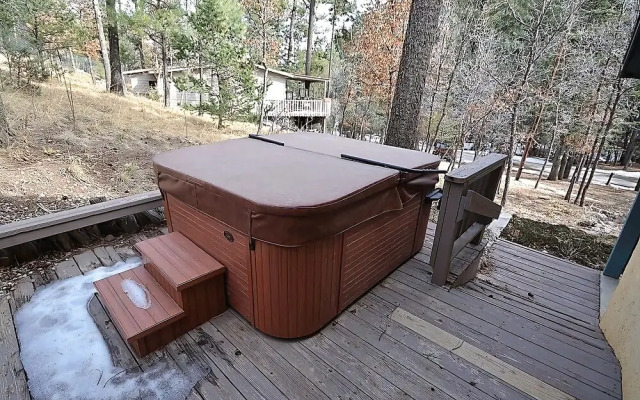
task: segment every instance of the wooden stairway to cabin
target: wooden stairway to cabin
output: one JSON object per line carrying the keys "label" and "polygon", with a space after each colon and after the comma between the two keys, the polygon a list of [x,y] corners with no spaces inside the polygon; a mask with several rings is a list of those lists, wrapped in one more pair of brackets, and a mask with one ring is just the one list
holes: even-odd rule
{"label": "wooden stairway to cabin", "polygon": [[226,310],[226,301],[224,287],[224,277],[225,267],[177,231],[166,235],[157,237],[137,243],[135,247],[142,255],[144,265],[94,282],[100,299],[110,315],[119,333],[130,345],[138,355],[142,357],[161,347]]}

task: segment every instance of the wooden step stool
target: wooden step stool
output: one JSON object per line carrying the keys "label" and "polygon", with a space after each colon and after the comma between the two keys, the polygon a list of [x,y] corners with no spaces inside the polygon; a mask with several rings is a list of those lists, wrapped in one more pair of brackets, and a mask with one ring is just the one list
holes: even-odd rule
{"label": "wooden step stool", "polygon": [[[157,237],[135,244],[136,249],[142,254],[144,265],[104,279],[94,283],[100,297],[121,335],[141,357],[161,347],[226,310],[226,300],[224,286],[224,277],[225,267],[178,232],[174,232],[167,235]],[[146,288],[150,301],[150,306],[146,309],[137,307],[123,290],[122,283],[126,279],[131,279]]]}

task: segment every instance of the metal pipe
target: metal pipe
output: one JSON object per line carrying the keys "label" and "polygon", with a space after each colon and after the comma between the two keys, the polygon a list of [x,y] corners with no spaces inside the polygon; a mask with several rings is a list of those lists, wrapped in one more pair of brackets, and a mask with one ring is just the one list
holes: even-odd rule
{"label": "metal pipe", "polygon": [[251,139],[254,139],[269,143],[274,144],[281,146],[284,146],[284,143],[270,139],[266,138],[266,137],[255,134],[250,134],[247,136]]}
{"label": "metal pipe", "polygon": [[417,173],[447,173],[447,171],[445,170],[423,169],[407,168],[400,166],[395,165],[367,159],[345,154],[341,154],[341,158],[366,164],[384,167],[397,170],[402,172]]}

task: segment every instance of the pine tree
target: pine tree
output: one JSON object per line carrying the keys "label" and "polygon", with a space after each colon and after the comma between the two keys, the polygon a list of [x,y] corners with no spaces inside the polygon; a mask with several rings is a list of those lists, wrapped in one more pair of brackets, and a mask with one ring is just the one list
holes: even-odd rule
{"label": "pine tree", "polygon": [[418,141],[418,126],[423,94],[429,66],[431,51],[438,38],[438,22],[442,0],[413,0],[409,14],[409,18],[392,106],[390,112],[388,132],[384,144],[400,147],[416,149]]}
{"label": "pine tree", "polygon": [[248,116],[254,109],[258,92],[253,75],[253,64],[244,45],[245,26],[243,22],[243,9],[233,0],[201,0],[194,13],[188,17],[193,31],[179,36],[176,41],[177,56],[184,60],[200,57],[202,64],[211,71],[211,77],[203,79],[191,77],[186,83],[182,81],[183,89],[186,84],[193,90],[199,90],[208,93],[208,100],[196,108],[218,119],[218,128],[222,128],[225,120]]}

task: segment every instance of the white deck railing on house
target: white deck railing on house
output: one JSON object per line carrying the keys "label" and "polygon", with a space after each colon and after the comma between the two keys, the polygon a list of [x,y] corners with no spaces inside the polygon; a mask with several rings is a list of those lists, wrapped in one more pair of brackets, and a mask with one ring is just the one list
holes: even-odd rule
{"label": "white deck railing on house", "polygon": [[318,100],[266,100],[266,107],[267,115],[271,117],[315,117],[327,117],[330,113],[331,107],[331,103],[330,99],[322,99]]}

